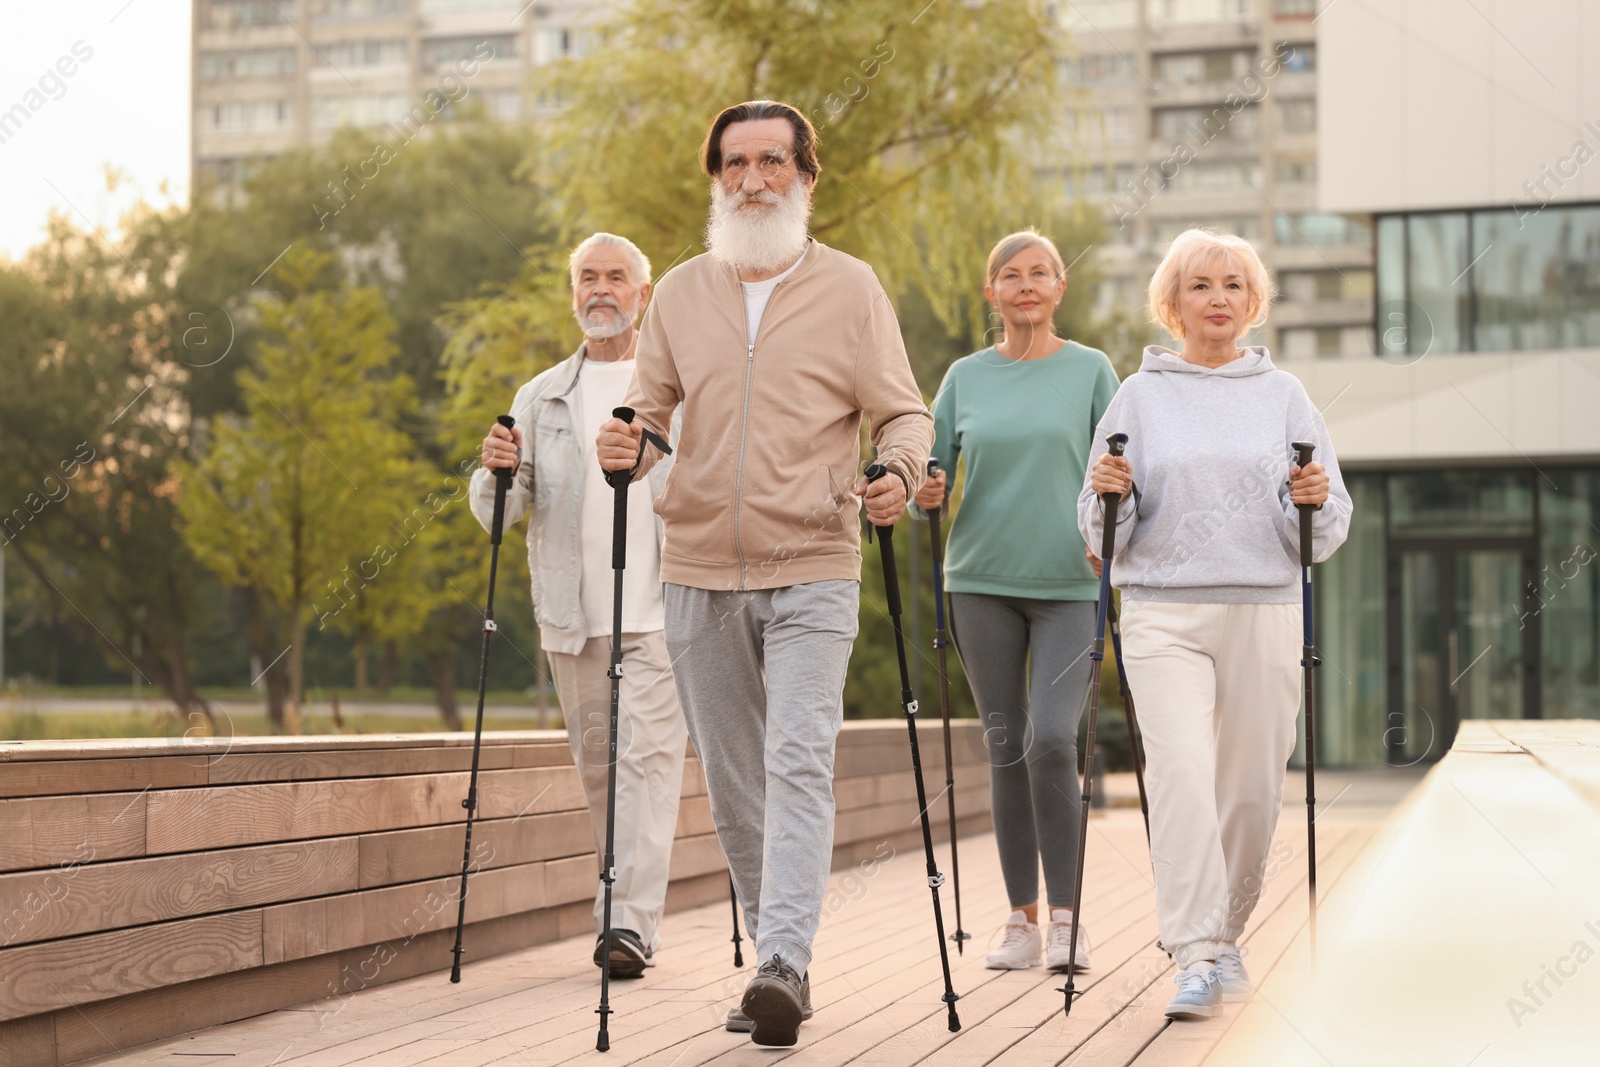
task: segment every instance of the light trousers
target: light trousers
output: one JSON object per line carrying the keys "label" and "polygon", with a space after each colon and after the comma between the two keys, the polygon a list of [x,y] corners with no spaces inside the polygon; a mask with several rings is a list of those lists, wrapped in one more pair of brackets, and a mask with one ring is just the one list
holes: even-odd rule
{"label": "light trousers", "polygon": [[[686,747],[686,728],[662,631],[622,634],[622,673],[620,687],[614,856],[617,876],[613,886],[612,928],[634,930],[648,947],[653,944],[664,907]],[[574,759],[581,776],[589,808],[597,857],[604,857],[609,750],[610,679],[610,636],[590,638],[578,655],[550,652],[549,657]],[[597,934],[602,932],[604,882],[598,883],[594,910]]]}
{"label": "light trousers", "polygon": [[1152,852],[1161,943],[1180,967],[1216,958],[1221,949],[1235,945],[1259,899],[1268,870],[1268,855],[1279,814],[1286,767],[1294,748],[1301,691],[1301,608],[1299,604],[1206,604],[1124,601],[1121,624],[1125,663],[1145,749]]}

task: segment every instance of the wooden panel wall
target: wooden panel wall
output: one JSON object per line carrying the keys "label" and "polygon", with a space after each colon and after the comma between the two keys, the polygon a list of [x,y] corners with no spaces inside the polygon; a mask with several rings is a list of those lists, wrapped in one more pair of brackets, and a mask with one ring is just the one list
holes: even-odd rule
{"label": "wooden panel wall", "polygon": [[[300,1003],[332,1003],[362,988],[449,967],[455,921],[471,738],[462,734],[312,738],[124,740],[0,743],[0,1067],[54,1067],[182,1032]],[[590,931],[598,868],[589,814],[563,732],[496,732],[484,736],[466,941],[467,960]],[[835,865],[853,863],[886,843],[898,849],[921,847],[906,726],[896,719],[846,723],[837,753]],[[685,763],[668,911],[707,903],[726,895],[725,865],[712,826],[703,776],[691,749]],[[988,770],[976,721],[952,726],[960,833],[989,829]],[[918,729],[930,798],[945,788],[942,729],[933,721]],[[938,838],[947,838],[943,800],[932,805]]]}

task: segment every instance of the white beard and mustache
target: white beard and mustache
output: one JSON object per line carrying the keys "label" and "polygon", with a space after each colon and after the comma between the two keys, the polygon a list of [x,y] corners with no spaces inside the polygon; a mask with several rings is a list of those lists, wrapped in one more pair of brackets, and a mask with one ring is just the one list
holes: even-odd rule
{"label": "white beard and mustache", "polygon": [[[623,333],[631,326],[636,310],[624,311],[614,299],[603,297],[595,297],[588,300],[576,314],[577,321],[586,338],[593,341],[604,341]],[[593,322],[590,313],[599,308],[610,308],[613,313],[601,322]]]}
{"label": "white beard and mustache", "polygon": [[[774,271],[788,266],[800,256],[806,246],[811,205],[808,191],[803,180],[798,178],[791,184],[788,196],[780,197],[768,189],[748,195],[742,189],[729,194],[716,181],[711,184],[711,210],[704,241],[714,259],[736,271]],[[753,199],[773,206],[763,210],[742,210],[744,204]]]}

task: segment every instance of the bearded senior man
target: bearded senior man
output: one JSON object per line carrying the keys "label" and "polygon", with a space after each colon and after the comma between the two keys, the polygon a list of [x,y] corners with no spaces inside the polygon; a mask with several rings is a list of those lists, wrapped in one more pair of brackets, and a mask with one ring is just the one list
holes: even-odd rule
{"label": "bearded senior man", "polygon": [[[921,483],[932,441],[932,422],[908,363],[892,305],[869,266],[808,237],[811,197],[819,172],[814,129],[799,111],[783,103],[755,100],[726,109],[711,123],[701,160],[712,185],[707,251],[664,276],[642,324],[635,379],[626,402],[638,413],[631,425],[615,419],[602,425],[597,452],[605,469],[653,473],[654,448],[640,456],[640,428],[661,432],[681,404],[682,422],[673,469],[656,507],[666,526],[662,555],[667,641],[690,730],[706,773],[712,813],[758,953],[759,969],[727,1023],[730,1030],[748,1029],[757,1045],[793,1045],[800,1022],[811,1014],[808,968],[830,866],[834,812],[832,776],[846,668],[856,631],[861,556],[857,515],[862,495],[873,523],[892,524]],[[878,459],[894,474],[869,484],[857,478],[862,415],[869,420]]]}
{"label": "bearded senior man", "polygon": [[[527,541],[536,622],[551,664],[570,744],[586,792],[597,855],[603,854],[609,754],[609,658],[612,615],[611,525],[614,496],[596,461],[597,428],[623,400],[632,376],[637,335],[634,323],[651,290],[649,261],[631,241],[613,234],[595,233],[576,247],[569,260],[574,312],[586,338],[569,358],[520,387],[510,410],[517,426],[509,431],[496,423],[483,441],[482,468],[473,476],[472,511],[487,530],[493,517],[493,468],[512,466],[523,449],[504,511],[507,528],[531,511]],[[640,978],[659,944],[657,932],[665,901],[685,750],[685,730],[663,637],[663,606],[658,573],[661,525],[649,508],[667,481],[667,463],[650,472],[648,494],[630,491],[627,556],[623,593],[622,655],[628,666],[621,679],[618,745],[611,974]],[[595,897],[596,965],[604,949],[602,884]]]}

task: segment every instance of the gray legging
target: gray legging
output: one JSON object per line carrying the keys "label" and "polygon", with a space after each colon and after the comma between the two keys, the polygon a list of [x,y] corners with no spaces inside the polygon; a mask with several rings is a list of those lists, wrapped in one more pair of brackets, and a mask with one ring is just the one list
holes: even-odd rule
{"label": "gray legging", "polygon": [[1013,909],[1038,901],[1038,862],[1042,858],[1050,908],[1073,907],[1073,877],[1078,845],[1081,803],[1076,739],[1090,672],[1089,650],[1097,607],[1094,602],[1049,600],[952,592],[951,629],[982,721],[991,770],[993,819],[1006,889]]}

